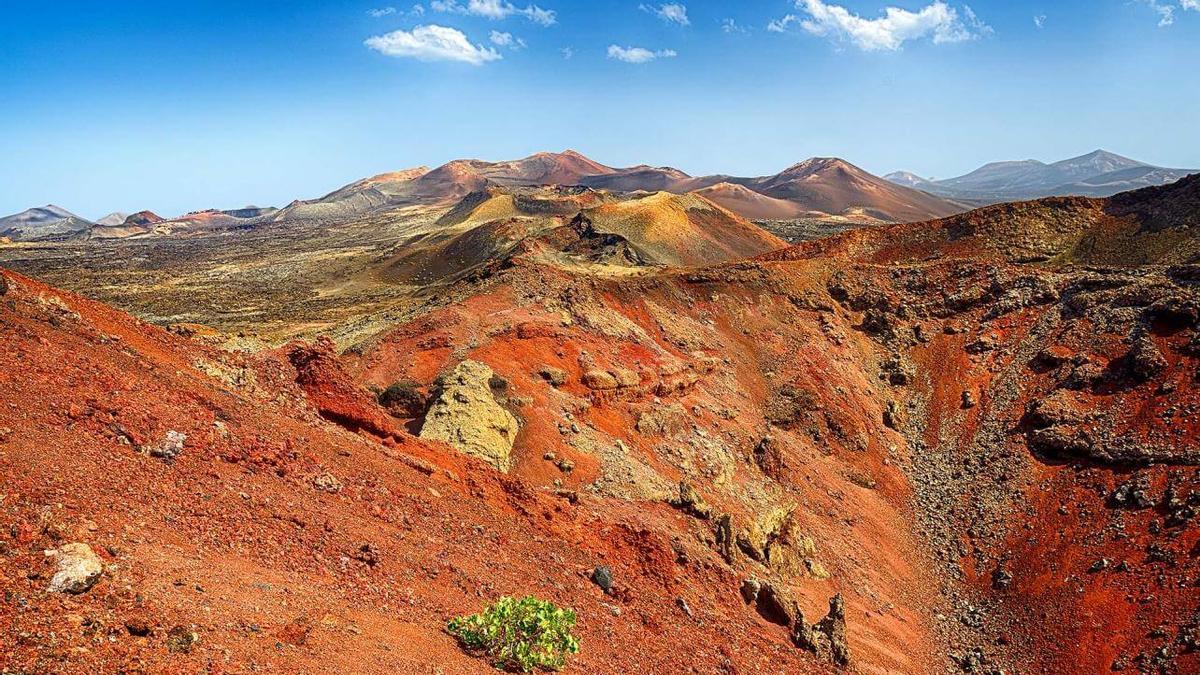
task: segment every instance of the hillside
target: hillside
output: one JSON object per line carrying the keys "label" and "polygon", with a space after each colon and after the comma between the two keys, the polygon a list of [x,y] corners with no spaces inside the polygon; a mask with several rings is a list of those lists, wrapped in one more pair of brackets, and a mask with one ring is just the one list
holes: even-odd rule
{"label": "hillside", "polygon": [[618,235],[630,244],[641,260],[655,264],[675,266],[699,266],[751,257],[785,247],[784,242],[732,212],[695,193],[681,195],[661,192],[605,204],[583,211],[580,215],[594,233]]}
{"label": "hillside", "polygon": [[1106,198],[1061,197],[996,205],[939,220],[857,232],[808,244],[778,254],[784,257],[813,254],[849,256],[887,262],[936,258],[993,259],[1015,262],[1117,266],[1164,265],[1200,262],[1200,174],[1166,186],[1146,188]]}
{"label": "hillside", "polygon": [[754,191],[744,186],[726,182],[722,182],[696,190],[694,194],[701,196],[747,219],[790,219],[799,217],[805,213],[803,207],[793,202],[768,196]]}

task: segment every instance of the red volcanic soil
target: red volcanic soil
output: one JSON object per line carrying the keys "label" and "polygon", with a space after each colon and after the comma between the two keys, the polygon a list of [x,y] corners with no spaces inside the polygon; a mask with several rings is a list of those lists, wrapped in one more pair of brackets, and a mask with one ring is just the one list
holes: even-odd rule
{"label": "red volcanic soil", "polygon": [[[465,655],[441,629],[448,617],[477,610],[499,595],[532,593],[578,609],[583,650],[570,666],[574,672],[628,672],[634,653],[639,668],[661,672],[816,672],[824,668],[788,643],[785,629],[766,622],[741,602],[737,579],[704,544],[682,535],[674,545],[670,533],[691,531],[693,520],[668,506],[606,499],[502,475],[437,444],[349,431],[320,417],[296,381],[311,380],[318,369],[294,366],[297,348],[255,357],[221,354],[84,299],[5,272],[7,292],[0,299],[0,327],[6,347],[0,354],[0,468],[4,477],[0,517],[0,585],[4,589],[0,644],[7,668],[34,672],[191,671],[486,672],[485,662]],[[86,594],[70,595],[45,591],[54,567],[45,552],[69,542],[86,542],[104,562],[104,575]],[[917,617],[888,613],[879,620],[894,630],[894,665],[924,644]],[[147,454],[171,430],[187,435],[182,453],[170,461]],[[617,595],[607,597],[585,575],[598,563],[613,568]],[[170,636],[193,632],[199,640],[186,651],[168,650]],[[817,614],[824,595],[805,607]]]}

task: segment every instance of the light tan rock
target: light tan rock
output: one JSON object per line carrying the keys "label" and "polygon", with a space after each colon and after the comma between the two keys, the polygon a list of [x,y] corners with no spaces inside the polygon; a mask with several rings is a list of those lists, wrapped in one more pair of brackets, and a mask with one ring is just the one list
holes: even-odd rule
{"label": "light tan rock", "polygon": [[618,388],[618,382],[611,372],[597,369],[593,369],[584,373],[582,380],[585,386],[594,390],[609,390]]}
{"label": "light tan rock", "polygon": [[49,592],[60,592],[78,594],[86,592],[98,581],[103,571],[103,563],[86,543],[68,543],[53,551],[57,561],[57,569],[51,580],[48,588]]}
{"label": "light tan rock", "polygon": [[419,435],[423,439],[439,440],[445,442],[464,454],[484,460],[506,473],[511,465],[510,453],[520,426],[515,417],[496,402],[489,384],[494,372],[490,367],[477,361],[467,360],[459,364],[444,380],[441,394],[429,410]]}

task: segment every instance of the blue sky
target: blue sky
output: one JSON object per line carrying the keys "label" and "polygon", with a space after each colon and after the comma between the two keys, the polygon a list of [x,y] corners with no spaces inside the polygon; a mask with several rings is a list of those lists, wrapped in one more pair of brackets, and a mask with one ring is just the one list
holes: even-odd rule
{"label": "blue sky", "polygon": [[404,0],[89,1],[6,1],[0,31],[0,215],[54,202],[86,217],[148,208],[167,216],[201,208],[273,204],[317,196],[365,175],[463,157],[505,159],[572,147],[603,163],[673,165],[692,173],[769,174],[810,156],[839,155],[877,174],[906,168],[927,176],[950,177],[997,159],[1059,159],[1103,148],[1161,165],[1200,168],[1200,0],[976,0],[968,5],[948,0],[811,0],[639,2],[423,0],[420,11]]}

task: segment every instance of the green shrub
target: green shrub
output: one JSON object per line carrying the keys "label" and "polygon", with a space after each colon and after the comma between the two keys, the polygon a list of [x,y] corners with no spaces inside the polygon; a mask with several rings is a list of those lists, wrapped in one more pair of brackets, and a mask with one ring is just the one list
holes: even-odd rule
{"label": "green shrub", "polygon": [[454,618],[448,622],[447,631],[458,639],[466,650],[487,654],[492,658],[494,666],[502,669],[517,668],[524,672],[530,672],[537,668],[556,670],[563,666],[568,655],[578,653],[579,641],[572,633],[576,623],[576,615],[573,610],[558,607],[550,602],[528,596],[520,599],[503,597],[479,614]]}

